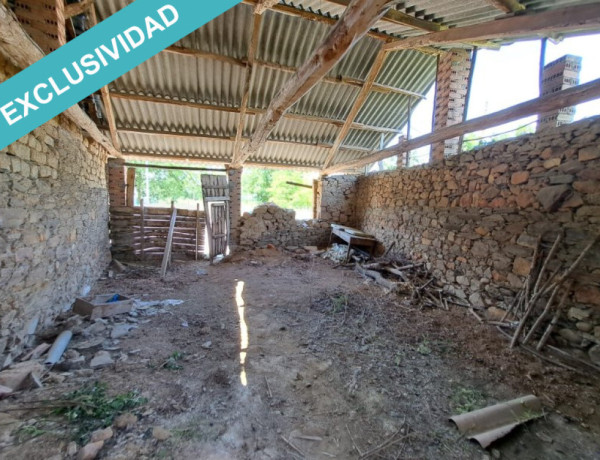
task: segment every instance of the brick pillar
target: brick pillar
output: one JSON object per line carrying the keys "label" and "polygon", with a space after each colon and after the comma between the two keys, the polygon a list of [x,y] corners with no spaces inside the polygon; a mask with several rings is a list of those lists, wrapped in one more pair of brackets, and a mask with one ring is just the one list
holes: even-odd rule
{"label": "brick pillar", "polygon": [[[574,55],[566,55],[561,58],[545,66],[543,72],[543,79],[541,92],[543,96],[570,88],[579,85],[582,62],[582,58]],[[569,124],[573,122],[575,115],[576,107],[566,107],[553,112],[542,114],[538,125],[538,131],[547,128],[555,128],[564,124]]]}
{"label": "brick pillar", "polygon": [[126,182],[126,175],[125,160],[121,159],[109,159],[107,167],[108,169],[108,185],[110,202],[110,206],[126,206],[127,187]]}
{"label": "brick pillar", "polygon": [[[460,123],[464,120],[471,66],[471,54],[469,50],[453,49],[441,55],[438,62],[436,95],[435,100],[435,113],[434,130]],[[443,161],[446,157],[458,154],[460,150],[460,138],[454,138],[432,145],[431,159],[434,164]]]}
{"label": "brick pillar", "polygon": [[242,177],[243,169],[241,168],[237,169],[229,168],[227,169],[229,183],[230,197],[230,247],[234,248],[239,245],[240,233],[239,229],[241,213],[241,199]]}

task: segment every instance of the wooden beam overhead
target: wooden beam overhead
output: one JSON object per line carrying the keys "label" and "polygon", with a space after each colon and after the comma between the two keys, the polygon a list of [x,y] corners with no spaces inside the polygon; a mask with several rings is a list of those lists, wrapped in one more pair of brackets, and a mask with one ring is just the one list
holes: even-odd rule
{"label": "wooden beam overhead", "polygon": [[[163,137],[167,137],[183,139],[210,140],[236,142],[238,136],[230,136],[203,134],[184,132],[177,132],[166,130],[162,130],[138,128],[119,127],[119,132],[126,134],[133,134]],[[316,143],[298,141],[286,139],[274,138],[269,138],[267,142],[277,144],[300,145],[308,147],[327,149],[333,148],[333,144],[320,142]],[[338,148],[345,150],[360,151],[372,153],[373,149],[360,146],[353,146],[345,145]],[[245,140],[250,139],[246,137],[241,138]]]}
{"label": "wooden beam overhead", "polygon": [[[9,59],[12,64],[21,69],[27,68],[44,57],[44,54],[27,33],[23,29],[14,15],[6,6],[0,4],[0,51]],[[121,156],[120,152],[114,148],[110,140],[105,137],[100,131],[94,122],[87,116],[79,106],[75,105],[64,112],[64,115],[89,134],[93,139],[104,147],[110,155],[117,157]]]}
{"label": "wooden beam overhead", "polygon": [[89,8],[94,5],[94,0],[82,0],[81,2],[77,3],[65,4],[64,15],[66,19],[83,14],[88,12]]}
{"label": "wooden beam overhead", "polygon": [[600,97],[600,78],[591,82],[525,102],[492,114],[440,129],[430,134],[401,142],[397,145],[353,161],[337,164],[323,170],[321,174],[326,175],[338,172],[357,168],[369,164],[425,146],[470,133],[500,125],[529,116],[553,111],[566,107],[570,107]]}
{"label": "wooden beam overhead", "polygon": [[279,3],[279,0],[261,0],[256,4],[254,12],[257,15],[261,15],[267,10]]}
{"label": "wooden beam overhead", "polygon": [[[253,29],[248,51],[248,62],[245,71],[245,76],[244,87],[236,136],[233,156],[232,159],[232,164],[238,164],[241,155],[242,137],[246,122],[246,116],[250,92],[251,81],[254,69],[253,65],[259,40],[260,30],[262,22],[262,18],[261,13],[255,13],[253,19]],[[261,5],[266,5],[264,1]]]}
{"label": "wooden beam overhead", "polygon": [[600,3],[593,3],[552,10],[536,14],[517,16],[465,27],[451,29],[420,36],[409,38],[384,45],[385,50],[393,51],[418,48],[423,46],[442,45],[471,41],[497,39],[512,39],[528,37],[554,35],[566,32],[594,30],[600,30]]}
{"label": "wooden beam overhead", "polygon": [[327,168],[333,160],[344,140],[352,128],[352,124],[358,115],[366,100],[371,90],[373,84],[384,64],[387,54],[384,50],[380,49],[371,68],[365,84],[358,95],[348,115],[344,125],[338,134],[333,146],[324,164],[324,168]]}
{"label": "wooden beam overhead", "polygon": [[259,150],[284,114],[295,103],[319,82],[369,30],[374,23],[385,14],[391,4],[388,0],[374,0],[367,2],[360,0],[353,0],[343,15],[330,32],[324,41],[313,53],[295,75],[288,80],[271,102],[265,114],[261,119],[249,143],[244,146],[241,157],[232,167],[239,167],[253,154]]}
{"label": "wooden beam overhead", "polygon": [[492,5],[498,9],[506,13],[514,13],[525,10],[527,8],[517,0],[488,0]]}
{"label": "wooden beam overhead", "polygon": [[[240,59],[194,49],[172,46],[165,49],[164,52],[186,56],[199,58],[216,60],[240,67],[246,67],[248,64],[248,59]],[[423,99],[427,96],[414,92],[382,84],[374,83],[372,89],[375,91],[386,94],[399,94],[421,99]],[[360,88],[364,87],[364,80],[348,77],[335,77],[327,76],[321,81],[333,84],[340,84],[352,86]],[[295,73],[299,68],[261,60],[254,58],[253,63],[254,67],[258,66],[288,73]]]}
{"label": "wooden beam overhead", "polygon": [[[202,110],[208,110],[232,113],[239,113],[240,109],[236,107],[223,106],[219,105],[199,103],[174,99],[169,99],[161,97],[144,95],[117,93],[119,92],[110,92],[111,98],[129,101],[154,103],[170,105]],[[298,114],[287,112],[283,118],[310,122],[331,124],[337,127],[342,127],[345,122],[341,120],[315,116]],[[373,126],[359,123],[353,123],[352,129],[363,130],[393,134],[397,134],[398,130],[391,128]],[[258,115],[264,114],[266,110],[247,107],[247,114]]]}

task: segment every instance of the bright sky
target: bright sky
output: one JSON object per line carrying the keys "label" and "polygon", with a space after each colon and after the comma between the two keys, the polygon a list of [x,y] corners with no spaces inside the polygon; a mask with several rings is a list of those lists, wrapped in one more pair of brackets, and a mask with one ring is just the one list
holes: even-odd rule
{"label": "bright sky", "polygon": [[[497,50],[479,50],[469,105],[468,120],[498,111],[539,96],[539,68],[541,40],[514,43]],[[563,39],[560,43],[547,42],[545,63],[550,63],[567,54],[571,54],[582,57],[582,70],[580,76],[580,83],[585,83],[600,78],[600,34]],[[411,137],[417,137],[431,132],[432,117],[435,93],[433,87],[426,99],[417,106],[413,113]],[[600,114],[600,99],[577,106],[576,120]],[[493,128],[477,134],[484,136],[505,132],[535,121],[536,117],[529,118]],[[429,156],[429,147],[412,152],[425,162]]]}

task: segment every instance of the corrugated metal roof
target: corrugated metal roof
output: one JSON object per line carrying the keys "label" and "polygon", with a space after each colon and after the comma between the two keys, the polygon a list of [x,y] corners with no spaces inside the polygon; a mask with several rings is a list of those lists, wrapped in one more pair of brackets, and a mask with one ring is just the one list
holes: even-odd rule
{"label": "corrugated metal roof", "polygon": [[[145,97],[144,101],[113,98],[114,110],[124,153],[171,155],[196,159],[231,162],[240,114],[235,112],[241,107],[245,82],[245,62],[252,33],[253,5],[240,4],[178,42],[176,46],[215,54],[239,60],[237,64],[212,58],[162,52],[110,84],[111,92]],[[382,41],[367,35],[328,74],[329,79],[354,79],[353,83],[322,81],[290,108],[291,114],[315,117],[321,121],[284,118],[270,136],[270,140],[249,162],[318,167],[323,165],[338,134],[360,91],[356,83],[366,79]],[[250,113],[245,116],[243,137],[250,138],[261,115],[253,113],[265,109],[292,74],[288,69],[300,67],[322,41],[330,29],[330,25],[270,10],[263,15],[255,59],[271,65],[254,65],[248,101]],[[381,129],[400,131],[406,123],[409,103],[414,107],[419,99],[396,92],[384,93],[372,90],[355,120],[368,129],[351,129],[333,163],[354,159],[379,148],[382,141]],[[505,15],[487,0],[468,0],[461,2],[438,0],[416,0],[402,2],[398,11],[449,27],[458,27],[491,20]],[[376,80],[377,84],[424,95],[434,82],[437,56],[416,51],[401,51],[389,54]],[[333,18],[340,17],[345,7],[325,0],[301,0],[297,2],[281,1],[286,6]],[[382,20],[376,24],[376,30],[395,38],[419,35],[426,31]],[[104,19],[128,5],[133,0],[104,0],[96,2],[99,18]],[[571,0],[522,0],[529,9],[539,10],[586,2]],[[216,108],[165,104],[160,98],[210,105]],[[143,129],[150,132],[181,134],[177,135],[142,134]],[[382,139],[387,143],[395,134],[388,131]],[[217,110],[220,106],[230,111]]]}

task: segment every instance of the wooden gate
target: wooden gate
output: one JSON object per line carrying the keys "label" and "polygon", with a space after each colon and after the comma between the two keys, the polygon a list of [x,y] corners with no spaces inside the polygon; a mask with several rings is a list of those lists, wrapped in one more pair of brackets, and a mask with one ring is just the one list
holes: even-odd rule
{"label": "wooden gate", "polygon": [[201,177],[204,205],[206,214],[209,250],[209,255],[211,262],[217,255],[226,255],[227,248],[229,244],[230,225],[229,218],[229,207],[230,197],[227,176],[221,175],[202,175]]}

